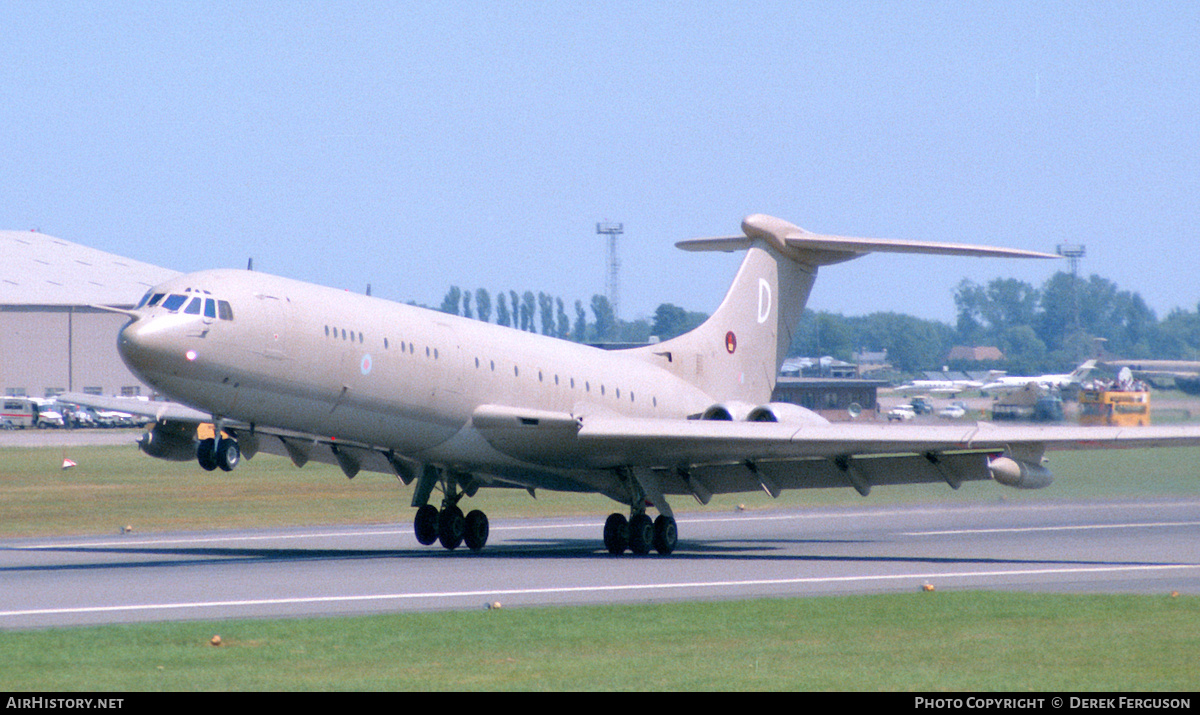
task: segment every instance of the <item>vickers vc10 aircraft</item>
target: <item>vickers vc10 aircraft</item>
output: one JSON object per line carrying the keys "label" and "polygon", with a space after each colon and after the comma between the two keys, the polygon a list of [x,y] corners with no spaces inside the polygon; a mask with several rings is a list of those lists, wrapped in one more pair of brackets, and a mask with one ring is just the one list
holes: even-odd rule
{"label": "vickers vc10 aircraft", "polygon": [[[603,544],[610,553],[670,553],[677,547],[677,527],[668,498],[688,495],[703,504],[717,493],[849,486],[864,495],[879,485],[994,479],[1013,488],[1038,488],[1052,480],[1043,458],[1047,447],[1200,444],[1200,427],[1106,428],[994,426],[891,426],[863,423],[832,423],[802,406],[769,402],[776,377],[819,268],[875,252],[889,252],[1023,258],[1053,255],[1013,249],[812,234],[780,219],[756,214],[743,220],[741,236],[686,240],[676,245],[690,251],[745,251],[745,257],[725,298],[710,319],[692,332],[648,347],[609,351],[363,295],[249,271],[211,270],[179,276],[149,290],[118,335],[119,351],[131,369],[155,389],[190,408],[149,404],[143,411],[159,418],[139,443],[147,454],[227,470],[259,452],[286,454],[299,467],[312,460],[336,463],[349,478],[364,470],[393,473],[413,489],[415,535],[421,543],[481,550],[488,539],[488,519],[480,509],[464,515],[459,503],[487,486],[600,493],[625,506],[603,525]],[[204,421],[216,425],[216,436],[198,440],[196,426]]]}

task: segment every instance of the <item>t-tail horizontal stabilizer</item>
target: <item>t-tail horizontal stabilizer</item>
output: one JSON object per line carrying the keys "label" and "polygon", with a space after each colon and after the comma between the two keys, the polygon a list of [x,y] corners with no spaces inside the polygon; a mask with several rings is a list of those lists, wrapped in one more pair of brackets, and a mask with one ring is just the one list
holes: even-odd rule
{"label": "t-tail horizontal stabilizer", "polygon": [[891,239],[847,237],[812,233],[781,219],[756,213],[745,218],[742,224],[744,236],[720,237],[691,239],[678,242],[677,247],[691,251],[734,251],[747,249],[756,238],[764,239],[786,255],[809,265],[827,265],[847,261],[865,254],[879,252],[984,257],[1023,258],[1060,258],[1059,255],[1021,249],[963,244]]}

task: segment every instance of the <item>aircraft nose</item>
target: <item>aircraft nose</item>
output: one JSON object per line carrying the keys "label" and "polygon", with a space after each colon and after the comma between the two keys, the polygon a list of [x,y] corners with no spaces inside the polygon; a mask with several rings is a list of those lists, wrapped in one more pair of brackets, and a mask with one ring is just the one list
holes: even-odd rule
{"label": "aircraft nose", "polygon": [[122,328],[118,335],[118,351],[128,366],[134,371],[143,375],[165,367],[165,363],[170,361],[171,353],[171,330],[159,321],[147,317],[143,317],[132,321]]}

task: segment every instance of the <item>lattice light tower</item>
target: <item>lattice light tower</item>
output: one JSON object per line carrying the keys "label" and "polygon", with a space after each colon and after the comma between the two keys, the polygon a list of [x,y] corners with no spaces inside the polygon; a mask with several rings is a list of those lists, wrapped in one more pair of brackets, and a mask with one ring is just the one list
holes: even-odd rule
{"label": "lattice light tower", "polygon": [[1064,244],[1057,245],[1056,250],[1058,255],[1068,258],[1073,277],[1077,277],[1077,272],[1079,260],[1086,256],[1086,247],[1081,244]]}
{"label": "lattice light tower", "polygon": [[617,251],[617,237],[623,234],[623,223],[599,222],[595,225],[597,235],[606,235],[608,239],[608,267],[606,285],[607,293],[614,319],[619,318],[619,278],[620,262]]}
{"label": "lattice light tower", "polygon": [[1061,256],[1068,258],[1072,276],[1071,287],[1074,312],[1074,324],[1067,329],[1078,327],[1080,323],[1080,303],[1078,277],[1077,273],[1079,261],[1087,254],[1084,244],[1057,244],[1056,253]]}

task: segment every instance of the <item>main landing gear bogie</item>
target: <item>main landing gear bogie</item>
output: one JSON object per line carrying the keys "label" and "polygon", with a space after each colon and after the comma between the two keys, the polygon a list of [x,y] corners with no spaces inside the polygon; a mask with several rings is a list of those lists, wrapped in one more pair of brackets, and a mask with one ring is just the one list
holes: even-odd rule
{"label": "main landing gear bogie", "polygon": [[671,554],[677,545],[678,536],[677,525],[673,518],[663,515],[653,520],[643,512],[634,514],[630,519],[619,513],[611,514],[606,521],[604,528],[604,543],[607,550],[614,555],[620,555],[627,549],[638,556],[648,554],[652,549],[663,555]]}
{"label": "main landing gear bogie", "polygon": [[486,544],[489,531],[489,523],[486,514],[479,510],[474,510],[464,516],[462,511],[455,505],[449,505],[440,510],[429,503],[419,508],[414,519],[414,530],[417,541],[423,545],[431,545],[435,542],[440,542],[445,549],[452,550],[465,543],[470,550],[479,552]]}
{"label": "main landing gear bogie", "polygon": [[197,446],[197,461],[204,470],[211,471],[218,469],[228,472],[233,470],[240,461],[240,450],[236,440],[229,437],[222,437],[218,439],[209,437],[200,441]]}

